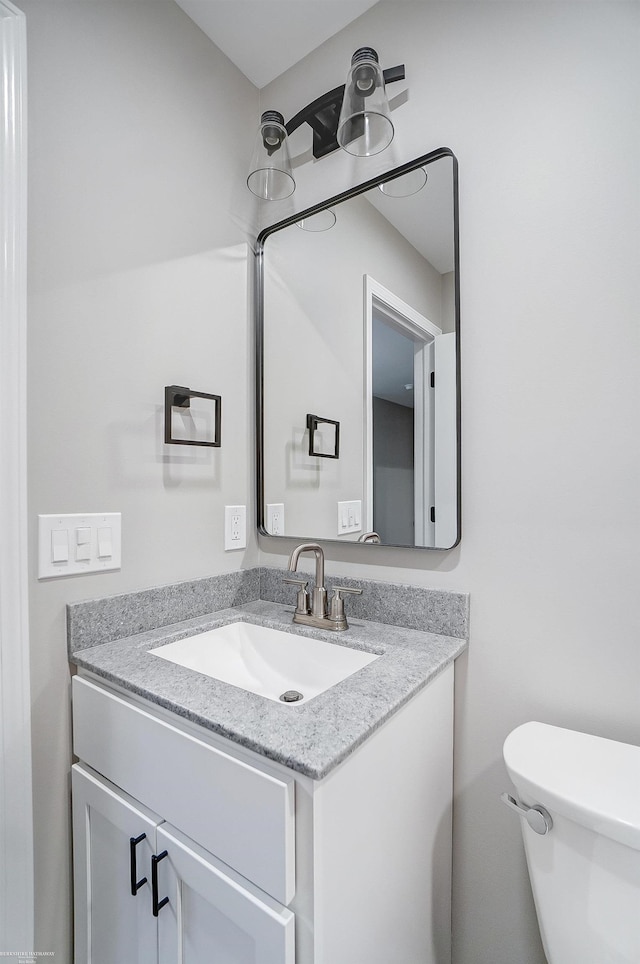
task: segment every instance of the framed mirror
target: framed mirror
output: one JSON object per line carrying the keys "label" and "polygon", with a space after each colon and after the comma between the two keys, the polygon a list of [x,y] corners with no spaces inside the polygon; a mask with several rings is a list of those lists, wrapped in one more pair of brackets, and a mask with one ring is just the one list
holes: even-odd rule
{"label": "framed mirror", "polygon": [[458,189],[457,160],[449,149],[439,149],[261,231],[256,248],[258,503],[259,532],[288,538],[449,550],[460,541],[460,359]]}

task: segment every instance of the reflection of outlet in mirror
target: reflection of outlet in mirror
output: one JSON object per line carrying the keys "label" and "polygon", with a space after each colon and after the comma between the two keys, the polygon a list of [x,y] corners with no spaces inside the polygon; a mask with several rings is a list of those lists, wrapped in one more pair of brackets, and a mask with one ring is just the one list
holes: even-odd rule
{"label": "reflection of outlet in mirror", "polygon": [[241,549],[246,547],[246,506],[225,506],[225,550]]}
{"label": "reflection of outlet in mirror", "polygon": [[285,527],[284,504],[267,504],[266,509],[266,529],[269,534],[274,535],[285,535]]}
{"label": "reflection of outlet in mirror", "polygon": [[337,502],[338,512],[338,516],[337,531],[339,535],[362,531],[362,504],[360,499],[355,501],[343,502]]}

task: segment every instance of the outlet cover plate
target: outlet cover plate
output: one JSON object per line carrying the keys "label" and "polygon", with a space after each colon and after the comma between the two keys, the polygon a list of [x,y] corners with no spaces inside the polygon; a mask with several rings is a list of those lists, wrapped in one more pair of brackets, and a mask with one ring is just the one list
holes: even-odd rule
{"label": "outlet cover plate", "polygon": [[267,504],[266,509],[266,527],[267,531],[270,535],[279,536],[285,535],[285,509],[284,504]]}
{"label": "outlet cover plate", "polygon": [[225,506],[225,540],[224,547],[226,551],[246,548],[246,506],[242,505]]}
{"label": "outlet cover plate", "polygon": [[337,502],[337,534],[341,535],[358,532],[362,530],[362,503],[360,499],[353,501]]}

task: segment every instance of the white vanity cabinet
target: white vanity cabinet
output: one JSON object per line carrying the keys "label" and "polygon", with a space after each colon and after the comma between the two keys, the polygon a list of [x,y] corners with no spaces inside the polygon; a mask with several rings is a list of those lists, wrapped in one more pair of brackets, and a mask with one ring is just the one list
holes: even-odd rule
{"label": "white vanity cabinet", "polygon": [[76,893],[76,963],[99,964],[200,964],[205,961],[222,961],[226,964],[294,964],[293,914],[237,876],[173,827],[82,765],[75,765],[72,776],[74,808],[74,866]]}
{"label": "white vanity cabinet", "polygon": [[235,964],[294,964],[294,915],[286,906],[294,889],[293,778],[283,780],[256,769],[188,733],[151,710],[86,679],[73,678],[74,750],[82,762],[73,767],[73,788],[76,964],[197,964],[209,960]]}
{"label": "white vanity cabinet", "polygon": [[[451,664],[322,779],[315,780],[262,757],[150,703],[89,677],[74,677],[74,750],[80,761],[73,769],[76,964],[297,964],[446,964],[450,959],[450,922],[453,669]],[[291,728],[296,726],[295,707],[282,708],[291,715]]]}

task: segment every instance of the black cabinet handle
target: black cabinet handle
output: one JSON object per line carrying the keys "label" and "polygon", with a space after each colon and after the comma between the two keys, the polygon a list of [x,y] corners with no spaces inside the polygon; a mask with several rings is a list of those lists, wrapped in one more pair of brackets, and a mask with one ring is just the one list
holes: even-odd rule
{"label": "black cabinet handle", "polygon": [[158,901],[158,877],[157,864],[163,859],[168,856],[168,851],[164,850],[160,855],[152,855],[151,860],[152,884],[152,894],[153,916],[157,917],[161,908],[169,902],[169,898],[165,897],[160,901]]}
{"label": "black cabinet handle", "polygon": [[137,837],[130,837],[130,869],[131,891],[132,896],[136,896],[138,890],[147,882],[147,878],[145,877],[138,881],[137,878],[136,853],[136,848],[139,843],[146,838],[146,834],[143,833]]}

